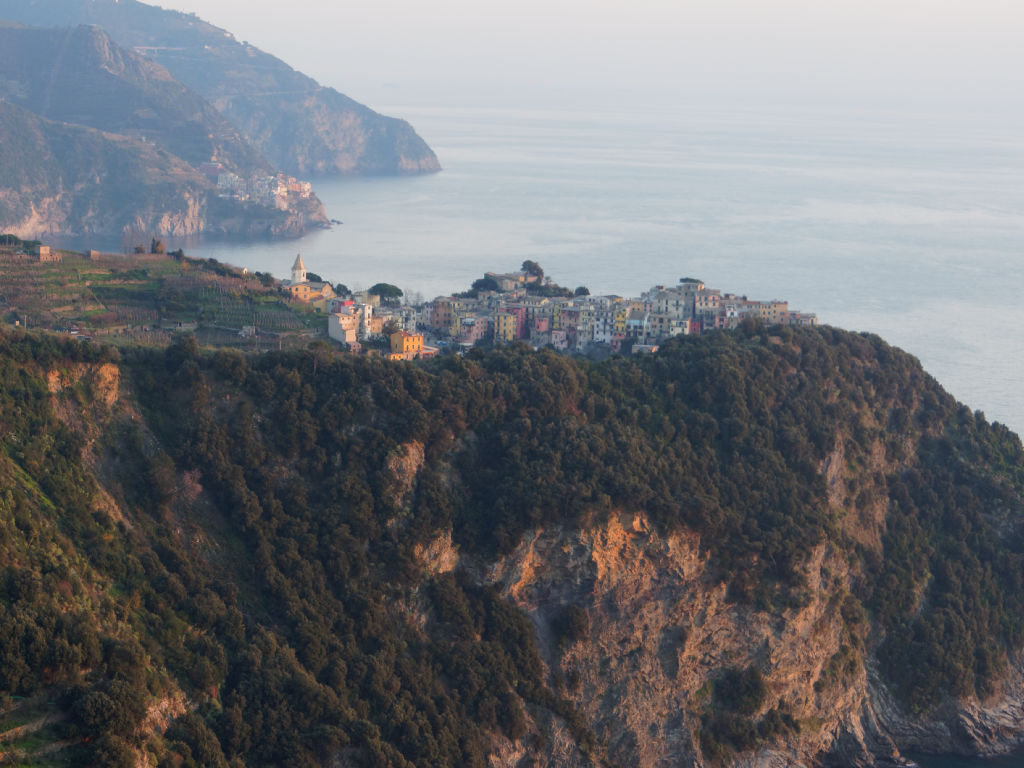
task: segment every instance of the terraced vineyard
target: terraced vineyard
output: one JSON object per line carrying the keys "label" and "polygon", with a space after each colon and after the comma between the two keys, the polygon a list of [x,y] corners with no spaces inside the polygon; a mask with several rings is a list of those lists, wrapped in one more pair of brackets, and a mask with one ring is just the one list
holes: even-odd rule
{"label": "terraced vineyard", "polygon": [[[288,348],[307,344],[310,338],[326,335],[326,318],[284,295],[276,281],[212,260],[191,259],[182,255],[146,254],[94,254],[90,257],[62,251],[60,261],[44,262],[23,252],[18,245],[0,245],[0,317],[6,323],[46,328],[88,336],[100,336],[110,341],[160,345],[169,343],[175,331],[194,330],[205,343],[256,348]],[[252,332],[266,337],[261,344],[254,340]]]}
{"label": "terraced vineyard", "polygon": [[11,697],[0,699],[0,765],[59,766],[67,765],[66,755],[62,751],[77,741],[65,738],[65,717],[44,693],[29,698]]}

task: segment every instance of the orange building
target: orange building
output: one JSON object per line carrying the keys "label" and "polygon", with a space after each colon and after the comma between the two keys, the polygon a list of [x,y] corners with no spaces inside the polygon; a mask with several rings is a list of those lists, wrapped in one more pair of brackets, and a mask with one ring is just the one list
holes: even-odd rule
{"label": "orange building", "polygon": [[424,338],[422,334],[416,334],[403,331],[398,331],[390,335],[390,359],[398,359],[411,360],[418,356],[423,350],[424,342]]}

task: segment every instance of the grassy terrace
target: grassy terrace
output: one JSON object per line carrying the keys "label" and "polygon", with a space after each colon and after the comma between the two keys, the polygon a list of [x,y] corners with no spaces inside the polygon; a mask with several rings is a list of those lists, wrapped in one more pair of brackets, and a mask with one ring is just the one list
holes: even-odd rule
{"label": "grassy terrace", "polygon": [[[280,291],[279,283],[218,262],[159,254],[104,254],[90,259],[74,252],[62,252],[60,262],[40,263],[36,257],[24,254],[18,246],[0,246],[0,317],[5,323],[70,332],[115,343],[166,345],[178,330],[194,330],[201,344],[257,349],[305,346],[311,338],[326,335],[326,319],[306,305],[292,300]],[[242,337],[238,334],[245,326],[255,327],[258,335]]]}
{"label": "grassy terrace", "polygon": [[58,708],[42,694],[25,699],[20,697],[0,698],[0,764],[22,766],[69,766],[69,754],[65,751],[67,747],[76,743],[81,739],[69,739],[64,724],[64,717]]}

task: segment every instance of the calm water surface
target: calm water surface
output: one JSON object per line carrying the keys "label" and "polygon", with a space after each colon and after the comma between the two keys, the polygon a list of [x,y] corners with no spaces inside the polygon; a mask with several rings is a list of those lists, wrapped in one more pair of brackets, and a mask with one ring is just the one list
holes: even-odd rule
{"label": "calm water surface", "polygon": [[907,755],[916,762],[923,768],[1022,768],[1024,764],[1024,753],[991,758],[970,758],[939,756]]}
{"label": "calm water surface", "polygon": [[286,276],[297,251],[311,270],[355,289],[385,280],[426,298],[464,288],[484,271],[514,269],[525,259],[537,260],[558,283],[634,296],[653,285],[693,275],[715,287],[759,298],[788,298],[791,308],[816,312],[824,323],[876,333],[917,356],[929,371],[960,400],[1020,432],[1024,431],[1024,395],[1019,385],[1024,367],[1024,141],[1021,126],[944,121],[888,115],[793,115],[678,113],[631,115],[437,109],[393,109],[408,118],[439,154],[445,172],[427,177],[319,181],[314,185],[332,217],[345,223],[295,242],[238,244],[212,241],[186,244],[187,251]]}

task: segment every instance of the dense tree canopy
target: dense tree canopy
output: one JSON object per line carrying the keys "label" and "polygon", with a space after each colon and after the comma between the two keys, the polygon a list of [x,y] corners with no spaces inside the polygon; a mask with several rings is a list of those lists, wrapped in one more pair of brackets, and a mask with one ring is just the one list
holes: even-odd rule
{"label": "dense tree canopy", "polygon": [[[660,530],[696,530],[732,600],[774,610],[807,600],[803,564],[815,545],[826,541],[847,554],[858,576],[842,614],[851,626],[872,620],[883,670],[911,708],[925,708],[945,695],[984,694],[993,685],[1009,650],[1024,645],[1024,546],[1017,523],[1024,483],[1024,456],[1017,436],[958,405],[908,357],[874,337],[823,329],[768,329],[751,322],[738,331],[670,341],[657,356],[594,363],[518,346],[412,364],[332,355],[327,349],[246,357],[234,352],[203,353],[189,337],[165,351],[128,350],[119,365],[140,403],[139,419],[107,411],[85,378],[61,393],[63,420],[57,416],[46,374],[115,360],[102,348],[21,334],[0,334],[0,420],[5,436],[0,497],[0,692],[20,694],[57,684],[71,734],[93,765],[117,765],[134,742],[144,704],[179,685],[203,706],[177,719],[163,741],[169,765],[314,765],[346,749],[367,765],[485,765],[489,732],[522,735],[530,712],[551,711],[564,719],[585,750],[596,743],[556,680],[546,677],[533,625],[521,612],[465,572],[426,573],[416,552],[446,531],[463,551],[484,558],[511,551],[532,526],[587,526],[614,509],[643,510]],[[761,671],[724,668],[702,743],[710,756],[795,728],[784,712],[750,720],[765,696]],[[881,550],[850,534],[859,512],[880,504],[888,511]],[[588,636],[586,615],[569,609],[551,620],[556,647]],[[97,505],[98,479],[128,517],[121,523]],[[843,487],[830,486],[822,470],[840,455],[847,470]],[[393,469],[421,451],[422,461],[408,478]],[[89,419],[90,452],[79,428]]]}
{"label": "dense tree canopy", "polygon": [[538,278],[539,280],[543,280],[544,276],[544,271],[538,263],[532,260],[525,260],[521,266],[522,271],[528,275]]}
{"label": "dense tree canopy", "polygon": [[376,283],[368,291],[369,294],[379,296],[384,301],[395,301],[399,299],[403,296],[403,291],[396,286],[385,283]]}

